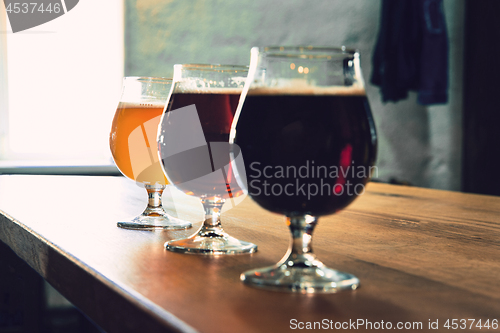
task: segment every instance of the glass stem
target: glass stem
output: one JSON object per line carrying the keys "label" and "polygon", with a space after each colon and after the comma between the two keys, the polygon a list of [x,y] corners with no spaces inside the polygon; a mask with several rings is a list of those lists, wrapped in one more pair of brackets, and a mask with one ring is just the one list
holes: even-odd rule
{"label": "glass stem", "polygon": [[312,248],[312,234],[317,222],[317,218],[309,215],[305,215],[303,216],[287,216],[286,219],[291,232],[291,238],[289,248],[282,260],[278,264],[278,266],[285,265],[289,267],[301,268],[318,267],[324,265],[319,261],[317,260]]}
{"label": "glass stem", "polygon": [[148,194],[148,204],[146,210],[141,214],[148,216],[158,216],[163,215],[164,211],[162,204],[162,196],[165,186],[156,184],[154,185],[145,185],[146,190]]}
{"label": "glass stem", "polygon": [[202,198],[201,201],[203,205],[205,213],[205,219],[201,229],[198,234],[204,237],[222,237],[224,232],[222,228],[220,216],[221,215],[222,207],[225,201],[226,200],[216,197],[212,197],[208,198]]}

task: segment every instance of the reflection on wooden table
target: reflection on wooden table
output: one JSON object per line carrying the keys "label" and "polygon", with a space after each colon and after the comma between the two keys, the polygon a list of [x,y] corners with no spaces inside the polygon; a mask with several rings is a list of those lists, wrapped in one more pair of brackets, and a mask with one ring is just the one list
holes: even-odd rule
{"label": "reflection on wooden table", "polygon": [[[190,235],[195,231],[139,231],[116,228],[116,221],[139,213],[145,204],[144,189],[121,177],[25,176],[5,176],[0,176],[0,239],[74,304],[107,332],[159,332],[170,331],[231,332],[279,332],[314,324],[331,325],[356,322],[363,325],[380,325],[382,320],[396,327],[397,323],[421,323],[423,332],[437,320],[441,331],[448,319],[472,319],[492,322],[500,317],[500,198],[410,187],[371,183],[364,194],[345,210],[335,215],[322,217],[315,231],[314,251],[327,266],[353,273],[362,281],[357,291],[325,295],[290,294],[260,290],[243,285],[238,278],[243,271],[276,263],[286,251],[289,234],[282,216],[264,211],[248,198],[235,207],[224,212],[225,229],[233,236],[251,241],[260,247],[256,254],[211,257],[167,252],[163,246],[165,241]],[[202,207],[196,199],[180,196],[172,189],[176,201],[166,204],[169,211],[199,227],[203,217]],[[482,330],[473,326],[469,331]]]}

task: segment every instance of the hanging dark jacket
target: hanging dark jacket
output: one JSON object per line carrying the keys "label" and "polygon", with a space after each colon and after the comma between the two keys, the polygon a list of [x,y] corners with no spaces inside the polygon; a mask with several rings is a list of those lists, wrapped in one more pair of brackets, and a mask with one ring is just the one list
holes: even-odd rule
{"label": "hanging dark jacket", "polygon": [[396,102],[402,99],[407,99],[409,90],[418,92],[418,103],[425,105],[448,103],[448,40],[442,0],[383,0],[382,4],[381,21],[378,38],[373,56],[373,69],[371,82],[380,87],[383,102],[391,101]]}

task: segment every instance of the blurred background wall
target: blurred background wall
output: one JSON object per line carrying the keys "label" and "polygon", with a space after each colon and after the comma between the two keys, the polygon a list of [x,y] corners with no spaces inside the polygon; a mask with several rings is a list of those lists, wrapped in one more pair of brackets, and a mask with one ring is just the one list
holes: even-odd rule
{"label": "blurred background wall", "polygon": [[367,86],[367,91],[377,127],[379,138],[378,171],[377,178],[383,181],[407,182],[413,185],[440,189],[461,190],[462,130],[462,85],[464,6],[465,0],[443,0],[450,44],[450,78],[449,101],[446,105],[427,107],[416,104],[416,94],[412,93],[408,100],[392,103],[382,103],[378,87],[369,84],[372,69],[371,60],[379,29],[381,0],[273,0],[125,0],[125,75],[171,76],[173,63],[205,63],[248,64],[251,46],[282,45],[307,45],[336,46],[343,45],[359,49],[361,55],[363,72]]}

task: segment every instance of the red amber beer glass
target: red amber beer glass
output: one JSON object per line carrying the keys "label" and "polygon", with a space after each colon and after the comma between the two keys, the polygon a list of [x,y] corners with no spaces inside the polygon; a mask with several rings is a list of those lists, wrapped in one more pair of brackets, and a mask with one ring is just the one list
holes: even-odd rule
{"label": "red amber beer glass", "polygon": [[212,255],[225,254],[254,253],[257,249],[256,245],[232,237],[223,230],[220,217],[224,203],[234,206],[244,198],[244,193],[237,181],[234,172],[233,162],[230,157],[229,133],[242,89],[248,72],[248,68],[243,66],[186,64],[174,66],[174,85],[167,107],[160,124],[158,136],[158,146],[163,168],[170,183],[185,193],[200,198],[205,211],[205,219],[199,231],[189,238],[170,241],[166,243],[166,249],[175,252]]}

